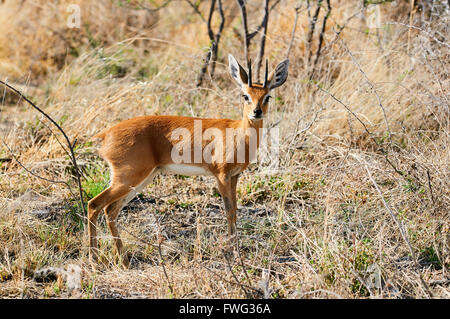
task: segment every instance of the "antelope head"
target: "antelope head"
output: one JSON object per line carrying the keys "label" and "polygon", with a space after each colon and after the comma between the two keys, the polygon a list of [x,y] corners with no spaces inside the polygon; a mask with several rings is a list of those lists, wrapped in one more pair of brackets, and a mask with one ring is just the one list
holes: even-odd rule
{"label": "antelope head", "polygon": [[268,76],[268,60],[266,60],[265,67],[264,83],[253,83],[252,81],[251,60],[248,64],[249,68],[248,73],[244,69],[230,53],[229,58],[229,67],[231,75],[241,89],[245,103],[244,106],[243,117],[247,119],[251,122],[261,121],[267,113],[271,90],[280,86],[286,81],[288,74],[288,70],[289,60],[287,59],[278,64],[276,68]]}

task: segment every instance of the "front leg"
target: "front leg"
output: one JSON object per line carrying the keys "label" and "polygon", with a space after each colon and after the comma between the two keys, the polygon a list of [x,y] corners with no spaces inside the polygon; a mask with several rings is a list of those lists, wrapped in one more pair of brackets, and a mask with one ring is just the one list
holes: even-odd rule
{"label": "front leg", "polygon": [[236,197],[236,187],[238,179],[238,175],[228,178],[221,176],[217,177],[218,184],[220,192],[222,196],[227,217],[228,225],[228,232],[229,236],[234,236],[236,232],[236,212],[237,208]]}

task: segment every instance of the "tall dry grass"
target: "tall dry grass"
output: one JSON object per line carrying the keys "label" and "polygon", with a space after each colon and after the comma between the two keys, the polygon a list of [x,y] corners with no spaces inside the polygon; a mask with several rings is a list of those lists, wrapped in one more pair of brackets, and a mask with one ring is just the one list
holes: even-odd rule
{"label": "tall dry grass", "polygon": [[[448,5],[440,0],[416,8],[411,19],[408,1],[380,4],[380,27],[367,26],[369,13],[353,1],[333,1],[322,52],[311,81],[307,60],[308,14],[303,3],[290,57],[289,79],[274,95],[266,125],[280,128],[280,171],[269,176],[255,163],[242,176],[238,186],[240,255],[229,266],[221,250],[225,236],[225,221],[214,180],[204,177],[163,176],[158,179],[124,209],[119,218],[121,235],[132,256],[132,268],[123,271],[114,261],[110,235],[103,221],[100,242],[103,268],[93,272],[87,263],[87,236],[77,199],[64,185],[52,183],[30,176],[13,157],[12,152],[24,167],[43,177],[69,182],[74,190],[73,169],[53,127],[19,99],[5,92],[0,115],[0,158],[13,158],[12,162],[0,162],[0,297],[158,297],[211,298],[261,296],[277,298],[404,298],[449,297],[449,181],[448,40]],[[241,112],[239,92],[228,75],[227,53],[243,58],[242,42],[234,30],[240,30],[240,20],[234,4],[226,3],[227,26],[222,37],[215,76],[198,89],[194,86],[209,44],[205,25],[185,2],[177,2],[153,14],[118,6],[116,1],[69,1],[81,5],[83,26],[79,30],[66,27],[68,1],[7,1],[0,5],[0,77],[19,86],[60,123],[71,139],[77,141],[76,155],[84,172],[83,187],[89,199],[108,185],[108,172],[89,139],[97,132],[127,118],[147,114],[168,114],[239,119]],[[271,13],[266,52],[272,66],[284,58],[290,39],[296,1],[285,0]],[[75,264],[82,268],[81,288],[72,289],[60,272],[40,280],[36,274],[49,267],[63,269]],[[260,17],[256,1],[249,1],[251,27],[258,24]],[[157,246],[158,233],[164,238],[161,256]],[[318,37],[316,33],[311,48],[315,53]],[[162,257],[170,280],[163,274]],[[256,41],[250,52],[256,56]]]}

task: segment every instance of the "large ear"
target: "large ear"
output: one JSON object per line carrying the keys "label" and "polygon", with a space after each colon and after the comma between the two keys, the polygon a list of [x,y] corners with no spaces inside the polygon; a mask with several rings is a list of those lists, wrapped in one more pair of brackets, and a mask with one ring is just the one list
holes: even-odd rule
{"label": "large ear", "polygon": [[243,68],[231,54],[229,54],[229,65],[230,73],[232,77],[237,83],[241,88],[243,88],[243,84],[247,83],[248,79],[248,77],[247,73]]}
{"label": "large ear", "polygon": [[268,86],[269,90],[273,89],[282,85],[286,81],[288,74],[289,59],[287,59],[279,63],[275,69],[272,73],[270,77]]}

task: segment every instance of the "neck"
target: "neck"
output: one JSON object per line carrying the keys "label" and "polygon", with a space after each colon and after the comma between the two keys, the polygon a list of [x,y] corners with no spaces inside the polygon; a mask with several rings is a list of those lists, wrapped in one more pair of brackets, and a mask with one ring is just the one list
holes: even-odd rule
{"label": "neck", "polygon": [[[252,135],[254,140],[255,136],[256,138],[256,149],[258,149],[260,144],[261,137],[260,134],[262,134],[261,129],[263,126],[263,121],[262,119],[258,120],[249,120],[247,116],[244,115],[241,121],[240,126],[244,131],[247,136],[245,139],[245,144],[248,146],[245,148],[249,149],[249,135],[246,134],[248,134]],[[253,154],[249,157],[253,157],[257,154]]]}
{"label": "neck", "polygon": [[247,116],[244,115],[241,121],[241,125],[240,125],[244,130],[249,128],[253,128],[257,130],[259,134],[259,129],[263,127],[263,121],[262,119],[258,120],[249,120]]}

